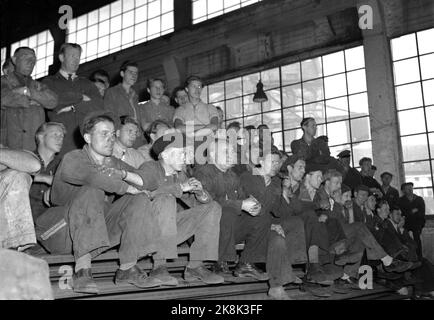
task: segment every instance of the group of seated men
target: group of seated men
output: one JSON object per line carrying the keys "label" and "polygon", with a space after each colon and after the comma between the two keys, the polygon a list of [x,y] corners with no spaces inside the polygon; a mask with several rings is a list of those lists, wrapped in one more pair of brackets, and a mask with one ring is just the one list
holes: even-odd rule
{"label": "group of seated men", "polygon": [[[98,287],[92,276],[91,260],[111,248],[117,248],[120,264],[115,276],[115,283],[129,283],[141,288],[178,285],[178,280],[167,269],[168,260],[177,258],[177,246],[190,239],[189,260],[184,272],[185,281],[200,280],[208,284],[219,284],[232,277],[250,277],[270,283],[269,295],[276,299],[289,299],[283,285],[303,282],[293,273],[292,264],[305,264],[306,280],[324,285],[357,283],[360,265],[366,261],[377,266],[379,272],[394,274],[413,273],[424,280],[419,291],[432,294],[434,288],[433,267],[421,254],[420,235],[425,222],[423,199],[414,194],[411,183],[404,184],[402,198],[390,184],[393,174],[382,173],[382,186],[372,176],[372,159],[364,158],[360,161],[361,173],[350,167],[350,151],[340,152],[339,159],[331,158],[326,136],[316,138],[316,124],[313,118],[302,119],[303,137],[290,143],[293,154],[289,156],[274,146],[272,136],[266,125],[242,129],[239,123],[228,124],[228,131],[222,131],[222,117],[215,107],[201,101],[202,80],[191,76],[177,98],[178,108],[171,107],[164,99],[164,81],[154,79],[148,82],[149,102],[139,106],[137,94],[132,87],[138,79],[138,65],[127,61],[120,69],[121,84],[110,88],[102,75],[94,75],[95,83],[75,75],[79,65],[81,49],[77,44],[65,44],[60,51],[61,68],[57,74],[46,78],[40,83],[30,78],[35,58],[34,51],[28,48],[17,48],[13,58],[14,71],[2,77],[2,146],[0,150],[0,246],[29,252],[36,243],[46,252],[53,254],[73,254],[75,261],[73,288],[77,292],[98,293]],[[136,263],[143,257],[151,257],[154,266],[148,275]],[[29,138],[37,117],[46,108],[49,122],[40,123]],[[244,247],[239,258],[235,246],[244,242]],[[230,267],[234,261],[237,265],[233,271]],[[206,262],[213,262],[211,269]]]}

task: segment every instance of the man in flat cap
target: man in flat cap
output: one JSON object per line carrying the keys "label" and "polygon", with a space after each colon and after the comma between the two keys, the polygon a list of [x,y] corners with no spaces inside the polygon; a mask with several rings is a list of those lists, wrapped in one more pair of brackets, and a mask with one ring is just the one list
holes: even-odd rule
{"label": "man in flat cap", "polygon": [[418,257],[421,259],[422,257],[422,244],[420,236],[425,225],[425,203],[423,198],[413,193],[413,188],[414,184],[412,182],[408,182],[401,185],[401,189],[403,196],[398,200],[398,205],[402,212],[402,214],[405,218],[405,223],[404,228],[412,232],[414,239],[418,245],[417,250]]}
{"label": "man in flat cap", "polygon": [[360,174],[359,171],[352,167],[351,166],[351,154],[350,150],[342,150],[337,156],[344,169],[343,176],[343,184],[344,184],[351,188],[351,191],[354,192],[354,190],[358,185],[362,184],[362,179]]}
{"label": "man in flat cap", "polygon": [[115,283],[129,283],[141,288],[160,286],[161,282],[148,277],[137,265],[138,259],[156,251],[159,237],[156,219],[153,214],[150,201],[143,187],[143,181],[134,168],[112,156],[115,139],[115,128],[113,119],[102,112],[92,112],[85,117],[82,127],[82,134],[86,144],[82,149],[71,151],[65,155],[54,177],[51,198],[54,207],[50,208],[37,219],[36,226],[38,239],[50,253],[68,254],[73,253],[75,260],[75,272],[73,276],[73,289],[77,292],[98,294],[98,288],[92,277],[91,260],[107,249],[119,245],[120,268],[116,272]]}
{"label": "man in flat cap", "polygon": [[387,171],[382,173],[380,177],[382,181],[382,185],[383,199],[384,199],[388,202],[390,207],[392,207],[396,206],[399,200],[399,194],[398,190],[391,186],[390,184],[393,178],[393,176],[389,171],[388,173]]}
{"label": "man in flat cap", "polygon": [[[218,261],[219,234],[220,230],[221,206],[211,198],[210,194],[204,189],[201,182],[194,178],[189,178],[183,170],[186,159],[186,138],[181,132],[174,132],[162,136],[153,143],[152,150],[159,160],[146,162],[139,168],[139,174],[143,180],[145,188],[151,191],[152,201],[152,209],[158,218],[158,225],[161,232],[161,238],[157,252],[154,258],[154,265],[150,276],[161,281],[165,285],[177,286],[178,282],[176,278],[172,277],[167,270],[167,259],[177,259],[177,246],[194,235],[194,240],[190,248],[190,259],[184,273],[184,279],[188,281],[200,280],[208,284],[215,284],[224,282],[224,278],[205,268],[203,261]],[[179,210],[177,204],[182,205],[186,210]]]}

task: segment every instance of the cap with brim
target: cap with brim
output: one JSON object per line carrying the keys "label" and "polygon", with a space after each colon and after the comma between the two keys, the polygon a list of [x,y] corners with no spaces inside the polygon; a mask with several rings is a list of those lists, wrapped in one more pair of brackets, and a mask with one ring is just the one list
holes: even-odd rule
{"label": "cap with brim", "polygon": [[341,193],[343,194],[347,192],[350,192],[351,190],[351,188],[345,184],[342,184],[341,187]]}
{"label": "cap with brim", "polygon": [[185,148],[186,146],[186,136],[179,132],[173,132],[175,133],[171,133],[164,135],[156,140],[153,145],[152,148],[153,153],[158,157],[164,150],[171,148]]}
{"label": "cap with brim", "polygon": [[383,172],[380,177],[382,178],[387,175],[389,175],[392,179],[393,176],[394,175],[389,172]]}
{"label": "cap with brim", "polygon": [[403,190],[406,186],[411,185],[413,187],[414,186],[413,182],[406,182],[405,184],[404,182],[401,186],[401,190]]}
{"label": "cap with brim", "polygon": [[351,154],[350,150],[345,150],[341,151],[338,155],[337,154],[338,158],[343,158],[352,156],[351,155]]}
{"label": "cap with brim", "polygon": [[113,112],[102,110],[96,110],[98,111],[93,111],[87,114],[84,119],[80,126],[80,132],[83,137],[84,135],[84,125],[92,119],[99,116],[107,116],[111,119],[113,120],[115,128],[119,128],[120,124],[120,120],[118,117],[117,118]]}

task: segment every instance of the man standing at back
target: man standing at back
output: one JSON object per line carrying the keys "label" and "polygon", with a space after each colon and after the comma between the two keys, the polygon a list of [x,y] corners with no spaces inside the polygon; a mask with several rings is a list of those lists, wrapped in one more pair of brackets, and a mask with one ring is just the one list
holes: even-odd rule
{"label": "man standing at back", "polygon": [[1,77],[1,105],[2,113],[0,142],[6,146],[13,149],[24,149],[33,151],[36,147],[35,140],[35,133],[39,126],[45,122],[45,117],[44,108],[51,109],[55,108],[57,104],[57,96],[54,92],[31,77],[36,61],[35,51],[27,47],[21,47],[16,49],[12,60],[15,65],[15,71],[11,72],[7,75]]}
{"label": "man standing at back", "polygon": [[80,148],[84,145],[84,141],[79,131],[79,126],[83,121],[87,114],[94,111],[103,109],[103,101],[97,88],[91,81],[86,78],[77,76],[76,72],[79,68],[82,49],[80,45],[73,43],[66,43],[61,46],[59,53],[59,59],[61,63],[61,69],[54,75],[46,78],[43,82],[45,84],[58,95],[58,103],[56,108],[48,112],[48,117],[50,121],[63,123],[66,128],[66,133],[63,147],[61,151],[61,155],[75,149]]}

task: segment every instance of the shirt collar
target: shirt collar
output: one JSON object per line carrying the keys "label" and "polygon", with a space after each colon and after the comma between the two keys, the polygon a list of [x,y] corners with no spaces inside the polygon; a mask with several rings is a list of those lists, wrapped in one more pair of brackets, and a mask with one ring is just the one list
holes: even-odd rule
{"label": "shirt collar", "polygon": [[[68,73],[65,71],[61,69],[60,68],[59,72],[67,81],[69,78],[69,73]],[[77,76],[76,73],[73,73],[72,76],[73,81]]]}

